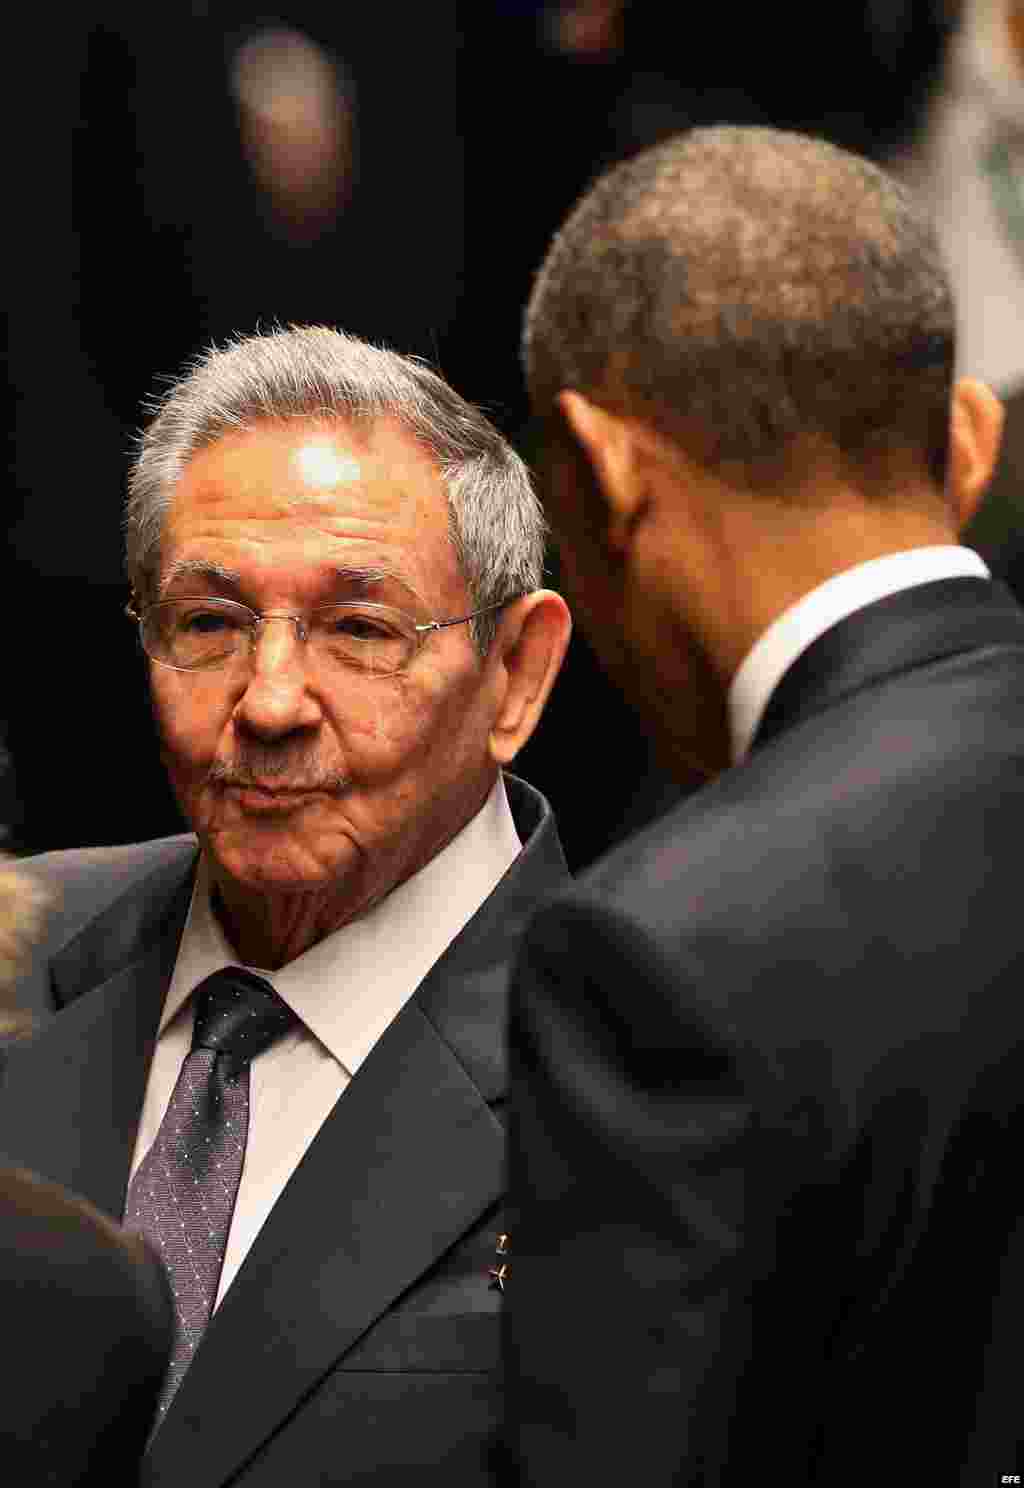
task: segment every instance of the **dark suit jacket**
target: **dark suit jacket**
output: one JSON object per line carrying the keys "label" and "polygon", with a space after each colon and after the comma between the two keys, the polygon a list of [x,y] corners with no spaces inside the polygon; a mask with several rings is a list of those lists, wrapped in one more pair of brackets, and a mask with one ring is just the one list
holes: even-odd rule
{"label": "dark suit jacket", "polygon": [[940,1482],[982,1488],[994,1473],[1023,1471],[1020,1343],[1024,1292],[1024,915],[1020,871],[1024,813],[1024,616],[1006,593],[982,580],[952,578],[886,598],[836,625],[795,662],[771,700],[751,757],[608,857],[533,921],[513,985],[512,1068],[516,1260],[509,1283],[509,1396],[528,1484],[631,1480],[644,1484]]}
{"label": "dark suit jacket", "polygon": [[106,1488],[134,1483],[172,1346],[171,1294],[161,1267],[139,1237],[119,1233],[88,1204],[27,1173],[8,1169],[0,1172],[0,1316],[6,1347],[0,1398],[0,1476],[16,1488]]}
{"label": "dark suit jacket", "polygon": [[[249,1488],[299,1484],[439,1482],[470,1486],[491,1482],[500,1411],[499,1318],[502,1296],[490,1280],[498,1234],[503,1231],[505,1024],[508,971],[525,921],[543,896],[565,885],[567,875],[550,808],[532,788],[509,777],[509,799],[525,849],[375,1046],[303,1158],[220,1306],[147,1457],[146,1484],[206,1488],[242,1481]],[[197,845],[188,837],[88,855],[55,855],[48,867],[64,881],[63,909],[50,930],[51,997],[64,1010],[9,1059],[0,1099],[0,1138],[22,1161],[87,1195],[105,1212],[120,1217],[154,1039],[191,892]]]}

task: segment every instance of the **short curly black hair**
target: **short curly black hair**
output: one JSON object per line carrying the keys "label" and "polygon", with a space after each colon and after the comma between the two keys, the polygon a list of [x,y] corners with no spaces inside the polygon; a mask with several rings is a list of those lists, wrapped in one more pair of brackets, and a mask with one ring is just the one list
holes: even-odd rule
{"label": "short curly black hair", "polygon": [[773,461],[801,434],[829,441],[849,460],[868,463],[892,450],[919,458],[937,486],[944,484],[954,355],[954,306],[938,243],[925,210],[907,189],[873,164],[819,139],[762,127],[715,126],[675,136],[609,170],[586,193],[554,240],[536,280],[526,316],[523,356],[534,409],[544,417],[561,388],[612,398],[671,433],[699,429],[712,463]]}

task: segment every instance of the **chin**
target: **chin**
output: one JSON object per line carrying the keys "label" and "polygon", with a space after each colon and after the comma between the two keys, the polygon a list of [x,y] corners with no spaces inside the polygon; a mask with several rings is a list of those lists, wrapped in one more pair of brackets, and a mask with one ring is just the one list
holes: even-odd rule
{"label": "chin", "polygon": [[314,893],[330,886],[339,886],[358,872],[359,856],[349,839],[331,841],[329,852],[323,838],[310,840],[306,835],[246,829],[244,833],[229,829],[209,834],[205,841],[207,851],[221,874],[248,888],[279,893]]}

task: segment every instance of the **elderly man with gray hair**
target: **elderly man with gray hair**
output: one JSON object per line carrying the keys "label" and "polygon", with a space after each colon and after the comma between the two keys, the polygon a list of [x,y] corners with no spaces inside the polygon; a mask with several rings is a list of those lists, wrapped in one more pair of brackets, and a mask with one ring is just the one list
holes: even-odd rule
{"label": "elderly man with gray hair", "polygon": [[279,1485],[297,1471],[299,1482],[491,1481],[497,1469],[499,1319],[511,1245],[502,1212],[504,1033],[507,970],[529,911],[567,877],[547,802],[505,770],[534,729],[557,673],[570,631],[565,602],[540,586],[545,527],[524,466],[488,421],[422,364],[315,326],[253,336],[207,354],[161,400],[133,464],[126,522],[133,618],[150,665],[152,701],[167,769],[192,833],[167,840],[38,858],[35,871],[61,893],[23,1002],[59,1014],[11,1054],[0,1098],[0,1127],[9,1156],[78,1192],[152,1241],[175,1289],[177,1341],[142,1479],[147,1483]]}

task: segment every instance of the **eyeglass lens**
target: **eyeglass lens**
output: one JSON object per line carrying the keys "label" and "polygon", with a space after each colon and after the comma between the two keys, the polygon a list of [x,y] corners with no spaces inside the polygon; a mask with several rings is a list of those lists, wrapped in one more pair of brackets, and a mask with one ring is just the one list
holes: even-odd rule
{"label": "eyeglass lens", "polygon": [[[285,617],[259,617],[234,601],[185,599],[161,602],[147,609],[142,621],[143,648],[153,659],[180,670],[212,669],[229,664],[235,658],[248,655],[261,626],[274,618],[293,623]],[[371,604],[349,603],[318,608],[311,612],[307,625],[309,649],[317,663],[380,673],[394,673],[406,666],[417,648],[418,639],[414,621],[397,610]]]}

